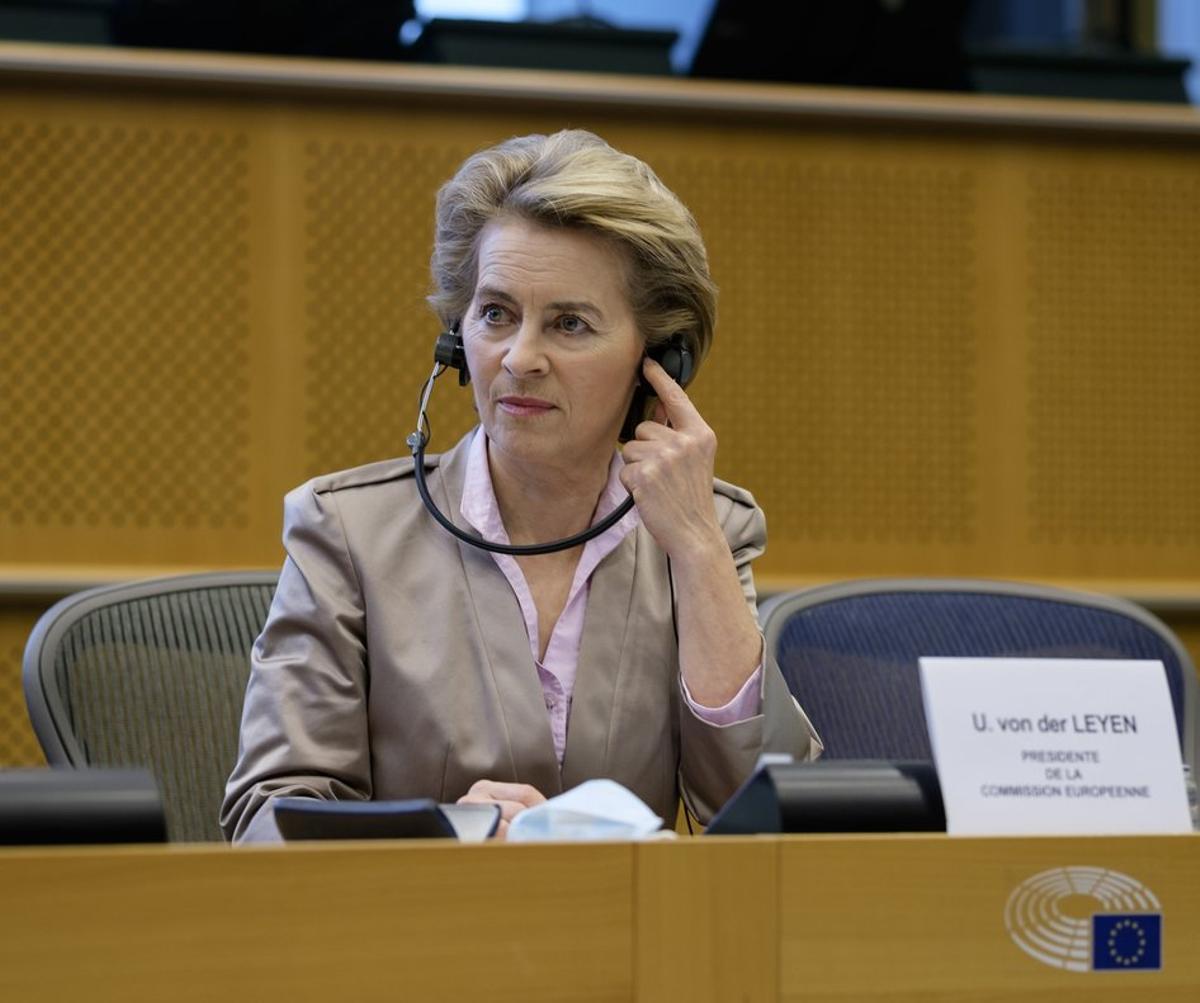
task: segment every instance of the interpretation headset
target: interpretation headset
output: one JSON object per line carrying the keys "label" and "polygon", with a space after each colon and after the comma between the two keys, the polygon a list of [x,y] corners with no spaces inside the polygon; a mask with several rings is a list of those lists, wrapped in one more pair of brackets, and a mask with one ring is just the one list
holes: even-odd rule
{"label": "interpretation headset", "polygon": [[[425,481],[424,454],[431,432],[427,410],[435,380],[449,368],[457,369],[459,386],[466,386],[470,380],[463,340],[457,326],[440,334],[436,342],[434,367],[421,390],[417,427],[406,439],[414,458],[414,477],[421,500],[432,517],[450,534],[469,545],[491,552],[517,556],[531,556],[556,552],[579,546],[598,536],[621,520],[633,507],[634,501],[631,495],[602,521],[582,532],[567,538],[542,544],[518,545],[494,543],[463,531],[441,512],[431,498]],[[694,370],[694,356],[682,336],[677,334],[665,343],[647,351],[647,355],[659,363],[667,374],[683,387],[690,383]],[[622,442],[633,438],[637,424],[643,420],[648,399],[656,394],[642,375],[639,379],[621,434]]]}

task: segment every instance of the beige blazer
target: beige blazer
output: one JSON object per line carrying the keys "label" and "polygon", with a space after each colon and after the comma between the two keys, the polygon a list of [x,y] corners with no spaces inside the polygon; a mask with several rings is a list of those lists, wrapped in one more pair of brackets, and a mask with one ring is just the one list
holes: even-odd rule
{"label": "beige blazer", "polygon": [[[715,727],[694,716],[681,697],[665,556],[640,524],[597,568],[592,576],[561,773],[522,614],[511,588],[490,554],[456,541],[434,523],[419,501],[409,459],[382,462],[318,478],[289,493],[285,501],[284,539],[287,555],[267,622],[253,649],[236,766],[228,782],[220,822],[233,840],[278,838],[268,800],[280,794],[345,799],[431,798],[453,802],[479,778],[529,783],[549,797],[590,778],[611,777],[632,790],[669,823],[675,816],[680,780],[701,819],[714,812],[749,774],[762,749],[812,758],[821,745],[772,662],[763,675],[763,714],[732,726]],[[713,497],[752,609],[756,600],[749,562],[763,551],[766,524],[749,493],[716,481]],[[460,505],[468,438],[440,457],[426,457],[428,488],[443,512],[461,526]]]}

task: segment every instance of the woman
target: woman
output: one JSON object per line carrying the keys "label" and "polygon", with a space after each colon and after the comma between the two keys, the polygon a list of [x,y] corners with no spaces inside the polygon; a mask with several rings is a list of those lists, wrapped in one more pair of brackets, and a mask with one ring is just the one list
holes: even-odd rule
{"label": "woman", "polygon": [[[421,797],[500,804],[503,830],[520,811],[591,777],[612,777],[669,820],[681,794],[700,818],[708,818],[749,773],[762,749],[812,758],[820,743],[763,649],[749,564],[766,542],[763,516],[747,492],[713,479],[716,438],[685,393],[647,353],[676,338],[699,363],[712,340],[716,300],[700,235],[689,212],[646,166],[584,131],[514,139],[471,157],[438,195],[431,303],[448,329],[460,332],[481,425],[443,456],[425,458],[430,498],[460,528],[498,543],[540,543],[577,534],[610,514],[630,492],[637,508],[585,545],[537,556],[496,556],[455,539],[434,522],[418,498],[411,460],[388,461],[318,478],[289,494],[285,504],[285,563],[267,624],[254,649],[237,764],[228,784],[221,823],[232,840],[278,838],[268,803],[276,795],[374,799]],[[658,397],[651,420],[639,422],[622,452],[614,450],[641,379]]]}

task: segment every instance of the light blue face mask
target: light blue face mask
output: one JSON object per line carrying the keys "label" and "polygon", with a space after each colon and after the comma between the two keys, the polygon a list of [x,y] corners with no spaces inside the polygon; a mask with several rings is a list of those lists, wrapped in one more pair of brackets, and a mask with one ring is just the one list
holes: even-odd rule
{"label": "light blue face mask", "polygon": [[588,781],[565,793],[520,813],[510,825],[507,836],[509,842],[534,841],[568,841],[639,840],[649,837],[661,828],[663,820],[629,790],[612,780],[600,779]]}

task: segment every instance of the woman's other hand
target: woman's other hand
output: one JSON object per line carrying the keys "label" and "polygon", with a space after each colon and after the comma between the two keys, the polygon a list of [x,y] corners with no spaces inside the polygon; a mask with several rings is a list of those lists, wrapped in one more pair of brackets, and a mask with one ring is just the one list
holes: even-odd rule
{"label": "woman's other hand", "polygon": [[495,837],[502,840],[506,838],[509,825],[518,814],[528,808],[544,802],[546,798],[537,790],[528,784],[499,782],[483,779],[474,783],[465,795],[458,799],[457,804],[496,804],[500,806],[501,816]]}

